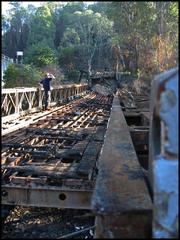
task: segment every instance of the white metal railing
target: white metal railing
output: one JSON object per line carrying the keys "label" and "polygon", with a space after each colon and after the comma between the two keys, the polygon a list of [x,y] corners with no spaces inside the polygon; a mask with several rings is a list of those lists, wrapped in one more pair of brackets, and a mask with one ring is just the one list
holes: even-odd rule
{"label": "white metal railing", "polygon": [[[19,116],[42,108],[44,99],[44,92],[43,88],[39,87],[40,88],[31,87],[33,88],[16,88],[2,89],[1,94],[1,111],[3,122],[14,118]],[[72,85],[65,85],[51,88],[51,101],[50,105],[52,106],[56,104],[57,102],[61,102],[64,100],[80,95],[86,91],[87,89],[87,84],[76,84]]]}
{"label": "white metal railing", "polygon": [[12,64],[13,63],[13,59],[12,59],[8,57],[3,54],[1,54],[1,79],[2,77],[1,81],[3,78],[3,76],[6,69],[8,68],[9,64]]}

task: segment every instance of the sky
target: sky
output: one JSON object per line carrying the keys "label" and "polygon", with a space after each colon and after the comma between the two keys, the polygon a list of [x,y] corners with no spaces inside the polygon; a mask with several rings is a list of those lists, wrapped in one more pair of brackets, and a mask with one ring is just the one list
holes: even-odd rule
{"label": "sky", "polygon": [[[9,10],[10,7],[9,2],[1,1],[1,7],[2,11],[1,9],[2,14],[7,14],[7,12],[5,11]],[[26,1],[20,1],[24,7],[26,7],[30,4],[34,5],[35,7],[39,7],[43,1],[40,2],[36,1],[38,2],[34,1],[30,1],[32,2]],[[83,2],[87,4],[91,4],[95,3],[92,1],[87,2]]]}
{"label": "sky", "polygon": [[[2,9],[1,7],[2,11],[1,9],[2,13],[2,14],[6,14],[6,11],[9,10],[10,7],[9,2],[2,1],[1,4]],[[34,2],[30,1],[32,2],[27,2],[23,1],[25,2],[22,1],[24,7],[26,7],[30,4],[32,4],[37,7],[39,7],[41,2],[37,2],[33,1]]]}

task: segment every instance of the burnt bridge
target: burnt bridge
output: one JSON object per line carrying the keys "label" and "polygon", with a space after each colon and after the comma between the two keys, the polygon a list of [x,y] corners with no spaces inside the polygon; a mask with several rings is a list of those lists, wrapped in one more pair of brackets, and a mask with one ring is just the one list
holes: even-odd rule
{"label": "burnt bridge", "polygon": [[[111,95],[103,95],[89,89],[88,84],[78,84],[62,86],[58,88],[53,88],[51,94],[51,110],[42,111],[42,106],[44,94],[42,89],[30,88],[2,89],[1,103],[2,119],[2,155],[1,159],[2,177],[2,203],[4,207],[19,205],[21,206],[66,208],[75,209],[90,209],[95,217],[95,238],[142,238],[162,236],[171,237],[177,235],[178,208],[171,208],[171,199],[176,205],[178,198],[177,182],[178,156],[177,143],[176,139],[178,118],[177,109],[178,70],[174,69],[159,76],[154,80],[152,96],[131,94],[133,103],[129,101],[131,97],[121,88],[117,88],[115,93]],[[159,204],[163,201],[170,209],[166,212]],[[170,199],[164,198],[164,192],[171,195]],[[92,79],[102,78],[102,76],[95,75]],[[107,78],[117,77],[108,73]],[[173,120],[168,114],[169,110],[173,116]],[[162,220],[160,215],[165,214]],[[170,173],[170,178],[166,179]]]}

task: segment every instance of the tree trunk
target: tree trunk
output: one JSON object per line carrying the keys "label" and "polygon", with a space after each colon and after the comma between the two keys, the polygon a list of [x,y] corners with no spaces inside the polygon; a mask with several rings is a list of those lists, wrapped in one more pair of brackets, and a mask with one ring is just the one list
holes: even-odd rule
{"label": "tree trunk", "polygon": [[119,59],[117,57],[116,62],[116,71],[115,69],[116,73],[117,74],[119,70]]}
{"label": "tree trunk", "polygon": [[91,59],[92,61],[91,57],[89,60],[88,58],[88,71],[89,77],[91,75],[92,67],[92,63]]}
{"label": "tree trunk", "polygon": [[88,84],[90,88],[92,86],[91,77],[90,79],[91,74],[92,62],[91,60],[93,59],[91,58],[89,59],[88,60]]}
{"label": "tree trunk", "polygon": [[156,2],[157,19],[157,27],[158,35],[161,36],[163,35],[164,31],[163,26],[164,28],[163,19],[163,3],[161,2]]}
{"label": "tree trunk", "polygon": [[120,55],[122,68],[122,71],[124,71],[125,67],[125,63],[123,55]]}
{"label": "tree trunk", "polygon": [[139,55],[138,51],[137,44],[135,44],[135,60],[134,73],[137,73],[138,67]]}

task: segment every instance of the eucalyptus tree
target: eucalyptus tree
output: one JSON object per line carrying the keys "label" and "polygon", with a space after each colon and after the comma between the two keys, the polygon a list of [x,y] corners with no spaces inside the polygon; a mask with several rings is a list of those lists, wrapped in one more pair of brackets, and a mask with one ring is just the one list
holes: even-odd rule
{"label": "eucalyptus tree", "polygon": [[62,38],[63,40],[63,35],[66,29],[67,28],[74,25],[74,21],[73,14],[75,11],[82,11],[84,8],[84,3],[82,2],[70,2],[66,3],[66,4],[62,2],[58,2],[58,3],[53,11],[52,18],[53,16],[53,21],[55,25],[55,33],[54,40],[55,48],[58,49],[58,48],[61,44]]}
{"label": "eucalyptus tree", "polygon": [[142,45],[146,45],[148,42],[150,37],[153,30],[153,22],[154,22],[153,18],[152,9],[148,2],[112,2],[108,12],[107,13],[110,18],[114,20],[114,27],[116,34],[117,32],[118,37],[116,37],[116,48],[121,50],[121,56],[124,60],[125,66],[126,64],[126,69],[131,71],[135,73],[139,70],[139,55],[142,48]]}
{"label": "eucalyptus tree", "polygon": [[87,68],[88,73],[91,74],[92,68],[92,64],[93,58],[98,47],[106,47],[110,42],[113,32],[112,28],[113,26],[113,22],[108,19],[105,15],[99,13],[95,13],[91,10],[86,10],[82,11],[77,11],[74,13],[75,17],[75,27],[76,31],[78,34],[80,39],[79,48],[83,52],[83,56],[85,60]]}
{"label": "eucalyptus tree", "polygon": [[177,65],[178,59],[178,40],[179,32],[178,28],[179,18],[178,20],[179,14],[178,16],[179,11],[178,6],[178,2],[173,2],[167,1],[169,2],[158,2],[154,3],[154,7],[156,12],[156,28],[157,32],[156,41],[156,56],[158,68],[159,71],[162,71],[171,67],[173,67]]}
{"label": "eucalyptus tree", "polygon": [[3,17],[3,33],[2,37],[3,47],[3,53],[7,55],[12,58],[16,59],[16,52],[18,51],[22,51],[26,48],[28,33],[28,28],[26,22],[28,16],[28,12],[26,10],[21,4],[20,2],[10,2],[11,8],[8,15]]}
{"label": "eucalyptus tree", "polygon": [[[144,72],[145,74],[148,72],[155,72],[164,70],[174,65],[177,60],[175,60],[175,54],[177,51],[177,46],[178,32],[177,28],[178,20],[178,2],[150,2],[146,1],[142,2],[133,2],[111,2],[108,9],[107,14],[114,22],[114,27],[115,31],[118,35],[118,44],[122,50],[128,53],[127,56],[130,62],[129,67],[131,71],[138,72]],[[123,55],[123,51],[121,51],[121,55]]]}
{"label": "eucalyptus tree", "polygon": [[52,64],[56,62],[56,55],[54,43],[55,29],[55,25],[53,22],[52,13],[52,9],[50,9],[48,4],[44,4],[36,9],[34,13],[31,16],[29,20],[29,30],[28,45],[25,52],[25,63],[29,64],[33,64],[34,66],[41,67],[45,66],[49,64]]}
{"label": "eucalyptus tree", "polygon": [[52,20],[52,16],[51,11],[47,5],[43,5],[43,6],[37,8],[37,9],[31,19],[30,26],[30,32],[29,36],[28,43],[29,46],[40,42],[42,41],[47,43],[48,46],[53,48],[54,47],[54,43],[53,43],[55,31],[55,26]]}

